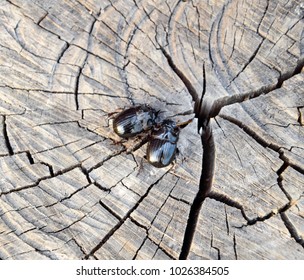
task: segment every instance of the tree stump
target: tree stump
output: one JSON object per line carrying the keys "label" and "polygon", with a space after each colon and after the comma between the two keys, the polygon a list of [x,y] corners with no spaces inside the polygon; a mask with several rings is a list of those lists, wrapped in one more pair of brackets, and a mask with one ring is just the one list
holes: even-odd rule
{"label": "tree stump", "polygon": [[[304,128],[304,35],[303,26],[304,6],[301,0],[277,1],[244,1],[116,0],[90,0],[42,1],[0,0],[0,123],[2,130],[0,137],[0,259],[300,259],[304,259]],[[194,101],[185,82],[178,74],[179,70],[200,96],[205,88],[204,102],[213,105],[214,111],[209,116],[215,151],[213,168],[208,160],[201,164],[206,151],[197,128],[198,118],[181,131],[178,146],[180,153],[173,164],[165,168],[155,168],[145,160],[146,145],[132,151],[139,140],[133,139],[120,143],[108,121],[108,114],[119,108],[125,108],[137,104],[147,104],[161,111],[161,117],[184,121],[194,117]],[[197,223],[190,212],[199,189],[200,179],[207,167],[213,174],[211,192],[202,199],[196,213]]]}

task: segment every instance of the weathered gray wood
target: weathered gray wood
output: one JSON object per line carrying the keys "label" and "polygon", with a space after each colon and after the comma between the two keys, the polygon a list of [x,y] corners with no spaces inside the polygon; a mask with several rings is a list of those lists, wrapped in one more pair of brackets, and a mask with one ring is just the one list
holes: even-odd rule
{"label": "weathered gray wood", "polygon": [[304,259],[303,222],[304,166],[304,72],[304,34],[303,27],[304,7],[300,0],[278,1],[214,1],[90,0],[42,1],[0,0],[0,241],[0,259],[179,259],[185,239],[184,235],[187,224],[192,222],[189,212],[199,187],[202,165],[203,150],[196,119],[182,130],[178,144],[180,152],[173,166],[156,170],[144,160],[145,146],[130,153],[137,140],[116,144],[120,139],[114,134],[108,119],[108,113],[127,106],[145,103],[162,110],[161,117],[169,117],[178,121],[192,119],[194,103],[185,85],[168,62],[163,49],[200,95],[205,85],[207,90],[203,100],[213,108],[210,124],[215,142],[216,156],[212,191],[203,202],[188,258],[195,259]]}

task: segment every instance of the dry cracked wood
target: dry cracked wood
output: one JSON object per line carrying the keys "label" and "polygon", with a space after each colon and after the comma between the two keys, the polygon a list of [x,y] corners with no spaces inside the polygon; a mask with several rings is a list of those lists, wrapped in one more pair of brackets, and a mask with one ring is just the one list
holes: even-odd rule
{"label": "dry cracked wood", "polygon": [[[258,1],[224,0],[220,1],[138,0],[90,0],[42,1],[0,0],[0,233],[0,259],[304,259],[304,72],[304,33],[303,28],[304,6],[301,0]],[[206,88],[203,101],[210,110],[202,112],[210,119],[209,127],[216,155],[205,134],[198,134],[196,119],[182,131],[178,145],[180,152],[174,166],[160,169],[154,168],[145,161],[145,145],[132,152],[135,140],[114,145],[118,139],[108,122],[107,115],[118,108],[145,103],[162,110],[162,116],[182,120],[193,118],[195,93],[199,97]],[[198,199],[198,189],[205,183],[212,184],[211,192]]]}

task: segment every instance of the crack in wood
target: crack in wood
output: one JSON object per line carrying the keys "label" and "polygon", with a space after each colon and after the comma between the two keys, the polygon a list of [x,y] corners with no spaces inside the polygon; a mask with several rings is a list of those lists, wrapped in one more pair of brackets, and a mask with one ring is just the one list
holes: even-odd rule
{"label": "crack in wood", "polygon": [[44,256],[48,256],[42,252],[47,251],[49,250],[40,250],[31,246],[33,248],[32,250],[28,250],[23,252],[17,253],[5,259],[2,260],[13,259],[18,258],[23,255],[28,254],[32,252],[37,252]]}
{"label": "crack in wood", "polygon": [[78,219],[74,221],[65,227],[57,230],[55,231],[44,231],[51,234],[55,234],[66,230],[68,229],[75,224],[82,221],[85,217],[86,219],[87,214],[84,215]]}
{"label": "crack in wood", "polygon": [[[99,204],[105,209],[119,221],[120,221],[124,218],[120,216],[116,213],[116,212],[111,209],[111,207],[110,207],[105,203],[101,200],[99,200]],[[110,190],[109,191],[110,193]]]}
{"label": "crack in wood", "polygon": [[95,186],[99,189],[106,192],[110,193],[111,190],[108,188],[103,187],[102,185],[95,181],[93,183],[94,187]]}
{"label": "crack in wood", "polygon": [[280,74],[280,76],[277,83],[276,88],[277,89],[282,87],[284,82],[288,80],[296,75],[300,74],[304,65],[304,57],[303,57],[299,59],[295,67],[291,70],[285,73]]}
{"label": "crack in wood", "polygon": [[57,60],[44,56],[40,55],[36,53],[35,53],[28,48],[27,48],[25,43],[23,39],[19,34],[19,25],[21,21],[22,20],[19,20],[14,28],[15,39],[21,48],[20,54],[23,50],[24,51],[30,54],[35,57],[43,59],[49,61],[55,61]]}
{"label": "crack in wood", "polygon": [[[67,196],[66,196],[59,200],[53,203],[48,205],[44,205],[43,207],[48,208],[52,207],[57,204],[60,203],[64,202],[64,201],[69,199],[73,197],[74,195],[83,190],[89,187],[90,186],[92,185],[90,184],[88,184],[84,186],[75,190],[76,191],[72,192]],[[51,196],[51,194],[46,191],[42,189],[42,190],[46,192]]]}
{"label": "crack in wood", "polygon": [[[206,116],[199,115],[197,108],[203,108],[202,99],[198,104],[198,95],[195,89],[185,75],[177,67],[170,56],[162,46],[158,46],[167,60],[171,68],[183,82],[195,103],[194,111],[199,122],[198,128],[201,128],[201,139],[204,152],[202,162],[202,168],[200,182],[199,191],[191,206],[196,209],[193,215],[189,215],[187,227],[194,221],[196,224],[195,215],[199,215],[199,211],[202,206],[204,199],[208,197],[215,199],[240,210],[248,225],[252,225],[259,221],[263,221],[277,214],[275,211],[258,218],[249,220],[246,215],[242,205],[228,197],[210,191],[212,184],[212,180],[214,169],[214,153],[215,147],[212,139],[211,144],[206,132],[209,128],[212,138],[212,130],[206,123]],[[220,116],[240,127],[258,143],[264,147],[267,147],[278,153],[283,161],[282,166],[276,171],[277,177],[277,183],[290,202],[277,210],[289,231],[294,239],[303,246],[303,241],[292,224],[285,212],[292,206],[291,201],[291,197],[287,192],[283,186],[284,180],[283,174],[287,167],[291,167],[304,175],[304,171],[302,167],[290,162],[285,154],[283,149],[274,143],[270,143],[265,139],[243,123],[225,116]],[[281,73],[275,85],[263,86],[258,90],[240,95],[225,97],[215,101],[207,115],[208,119],[207,124],[210,118],[218,116],[223,107],[236,103],[240,103],[247,99],[254,98],[282,87],[284,82],[295,75],[300,73],[303,66],[304,59],[301,60],[294,69],[285,73]],[[211,37],[216,35],[218,39],[216,43],[219,45],[220,28],[223,23],[227,7],[233,1],[226,1],[216,20],[212,23],[211,32],[209,39],[209,54],[210,60],[215,71],[218,71],[211,47]],[[165,1],[169,11],[169,18],[167,26],[163,26],[167,42],[169,43],[170,36],[176,27],[171,27],[179,22],[175,17],[179,5],[181,1],[175,2],[172,9],[167,1]],[[99,188],[103,188],[100,184],[91,180],[90,176],[90,172],[104,164],[104,162],[115,156],[128,151],[123,148],[121,150],[111,155],[87,170],[80,164],[77,165],[86,176],[88,183],[93,184]],[[87,62],[88,54],[100,57],[89,50],[89,43],[87,49],[83,48],[86,52],[86,58],[84,64],[80,67],[76,78],[74,96],[75,94],[75,105],[77,111],[80,106],[78,99],[79,89],[79,82],[84,68]],[[143,31],[139,26],[135,25],[135,28],[128,41],[123,40],[124,36],[114,29],[106,26],[112,31],[114,35],[127,44],[127,49],[124,58],[126,60],[129,47],[133,46],[139,51],[144,54],[133,42],[135,34],[138,30]],[[107,238],[109,239],[122,224],[129,218],[132,222],[136,224],[131,214],[143,200],[141,200],[123,217],[119,217],[118,214],[112,213],[119,221],[109,234]],[[6,116],[3,116],[3,133],[5,142],[9,155],[13,155],[14,151],[10,143],[6,121]],[[230,84],[245,70],[258,53],[265,38],[261,35],[263,38],[255,51],[244,66],[242,70],[230,81]],[[50,171],[50,176],[36,180],[35,184],[37,185],[43,180],[63,174],[62,172],[68,172],[68,169],[54,173],[53,168],[50,164],[43,162],[36,162],[48,166]],[[108,240],[105,238],[90,252],[85,254],[85,250],[78,245],[86,258],[95,258],[94,253]],[[151,22],[157,27],[157,23],[153,20],[151,15],[154,9],[148,12],[144,6],[140,7],[136,0],[133,0],[134,4],[137,9],[142,9]],[[200,25],[200,21],[202,17],[199,12],[198,5],[194,6],[194,1],[190,1],[195,9],[198,18],[199,38],[199,45],[201,48]],[[110,1],[110,6],[120,14],[128,26],[127,17],[115,6],[117,2]],[[297,108],[298,112],[298,117],[297,122],[303,127],[302,105]],[[257,33],[261,33],[259,30],[268,10],[269,0],[266,8],[257,28]],[[89,40],[95,36],[92,33],[95,24],[98,19],[93,15],[94,19],[89,32]],[[235,259],[238,259],[236,235],[234,234],[233,239]],[[119,71],[127,75],[125,71],[131,60],[127,60],[121,69],[116,65]],[[30,151],[25,151],[30,165],[35,163]],[[214,246],[214,238],[212,233],[211,240],[211,247],[217,250],[219,260],[220,258],[220,249]],[[65,48],[60,54],[57,62],[59,62],[70,45],[66,42]],[[176,198],[170,193],[167,198],[173,198],[189,205],[189,202]],[[225,207],[227,233],[229,234],[229,224],[227,212]],[[48,11],[37,22],[38,26],[48,15]],[[127,76],[123,79],[127,87],[127,92],[132,87],[128,84]],[[135,254],[135,258],[149,236],[147,236]],[[84,5],[78,1],[75,1],[87,10],[91,15],[91,11]],[[40,27],[57,36],[61,40],[60,36],[42,26]],[[189,19],[185,12],[188,31],[190,27]],[[143,198],[147,196],[149,192],[155,183],[149,187]],[[53,93],[52,91],[34,89],[33,91],[39,91]],[[187,250],[183,249],[181,254],[187,255]],[[146,227],[137,223],[137,225],[148,231]],[[7,2],[21,9],[20,7],[10,1]],[[193,44],[189,41],[194,56]],[[211,163],[206,160],[208,157],[212,157]],[[100,204],[109,211],[110,207]],[[117,50],[113,48],[114,52],[122,56]],[[130,93],[128,100],[132,101],[132,97]],[[191,243],[188,239],[188,245],[190,249]],[[158,214],[164,204],[158,209]],[[155,44],[148,35],[149,40]],[[143,69],[142,72],[149,76]],[[195,228],[190,233],[194,234]],[[169,253],[162,249],[165,254]],[[206,86],[205,79],[204,80],[204,87]],[[43,250],[36,249],[37,252]],[[236,46],[234,41],[233,48]],[[151,241],[160,248],[155,242]],[[239,8],[237,5],[237,14]],[[31,186],[25,186],[26,189]],[[223,58],[222,54],[220,53],[221,58]],[[84,117],[82,110],[82,118]],[[98,18],[101,12],[100,9]],[[166,231],[163,231],[164,236]],[[168,255],[170,258],[174,257]],[[10,192],[19,190],[17,189]],[[17,30],[18,24],[15,30]],[[6,193],[0,193],[1,195]]]}
{"label": "crack in wood", "polygon": [[234,200],[226,195],[227,194],[220,193],[213,191],[212,191],[208,194],[208,198],[213,199],[219,202],[221,202],[229,206],[237,209],[240,210],[243,217],[247,222],[251,220],[247,217],[247,216],[243,207],[239,202]]}
{"label": "crack in wood", "polygon": [[78,247],[80,251],[81,251],[83,255],[86,255],[85,249],[77,242],[76,238],[72,237],[71,239],[66,242],[66,245],[69,241],[70,243],[70,240],[74,242]]}
{"label": "crack in wood", "polygon": [[[0,218],[4,216],[4,215],[8,213],[17,212],[27,209],[31,209],[33,207],[31,206],[23,206],[25,207],[16,208],[18,209],[13,209],[5,211],[0,214]],[[12,230],[8,233],[15,232],[15,230],[14,230]]]}
{"label": "crack in wood", "polygon": [[29,232],[33,231],[37,229],[38,228],[34,226],[34,227],[28,229],[18,234],[19,233],[14,233],[17,235],[15,236],[21,237],[23,237],[21,236]]}
{"label": "crack in wood", "polygon": [[[194,80],[198,81],[199,79],[200,78],[196,76],[198,75],[193,71],[193,67],[191,67],[191,62],[187,57],[185,52],[182,52],[181,54],[184,62],[186,63],[188,69],[189,75],[192,75]],[[193,43],[189,41],[188,44],[190,44],[192,53],[192,56],[194,60],[195,64],[196,64],[198,59],[196,54],[195,53]],[[187,48],[184,45],[184,41],[180,35],[178,35],[178,37],[179,43],[182,48]],[[205,67],[204,64],[203,67]],[[203,84],[204,86],[204,81]]]}
{"label": "crack in wood", "polygon": [[[182,106],[182,104],[174,102],[169,102],[165,99],[153,94],[141,87],[137,88],[134,89],[139,90],[143,92],[144,92],[144,94],[154,98],[162,103],[167,105],[168,106]],[[190,115],[190,112],[189,113]]]}
{"label": "crack in wood", "polygon": [[238,260],[237,247],[236,236],[234,233],[233,238],[233,247],[234,251],[235,259]]}
{"label": "crack in wood", "polygon": [[241,103],[246,100],[256,98],[262,95],[267,94],[268,94],[273,91],[282,87],[283,83],[294,76],[298,74],[298,70],[295,70],[299,68],[301,69],[304,65],[304,59],[300,60],[294,70],[290,72],[283,75],[278,79],[277,84],[273,85],[263,86],[260,88],[256,90],[248,92],[248,93],[230,96],[226,96],[218,99],[213,102],[212,108],[210,117],[216,117],[220,112],[223,107],[231,105],[238,103]]}
{"label": "crack in wood", "polygon": [[47,10],[46,13],[39,19],[38,20],[36,23],[39,27],[41,23],[49,14],[49,13]]}
{"label": "crack in wood", "polygon": [[254,225],[258,222],[262,222],[271,218],[276,215],[284,213],[296,203],[296,200],[291,199],[290,201],[281,207],[273,210],[263,216],[256,216],[258,217],[252,219],[248,218],[246,214],[243,206],[238,202],[232,199],[226,195],[217,192],[211,191],[207,197],[223,203],[231,207],[233,207],[240,210],[243,217],[246,221],[246,224],[241,225],[240,227],[235,227],[237,228],[241,228]]}
{"label": "crack in wood", "polygon": [[304,174],[304,168],[292,162],[290,162],[290,159],[286,156],[284,152],[284,148],[274,143],[270,142],[268,142],[261,136],[252,129],[240,121],[230,116],[225,115],[220,113],[219,117],[226,120],[239,127],[240,128],[257,142],[257,143],[266,148],[266,147],[278,153],[279,153],[279,158],[285,163],[297,171],[302,174]]}
{"label": "crack in wood", "polygon": [[146,197],[147,197],[154,185],[158,184],[167,173],[167,172],[163,174],[157,181],[150,185],[146,192],[144,193],[136,203],[126,214],[123,218],[119,219],[119,221],[103,238],[84,258],[84,259],[88,259],[92,256],[94,256],[94,253],[100,249],[109,239],[124,223],[131,215],[137,208]]}
{"label": "crack in wood", "polygon": [[[123,40],[121,35],[117,33],[116,33],[118,38],[122,41],[126,43],[126,45],[125,54],[121,54],[116,49],[115,52],[121,56],[122,56],[125,61],[123,66],[122,68],[118,67],[118,71],[122,81],[123,81],[126,86],[125,91],[126,89],[127,95],[127,100],[130,101],[131,105],[135,105],[132,97],[132,93],[130,92],[130,88],[132,88],[129,83],[128,80],[128,76],[126,72],[126,67],[129,65],[130,61],[128,58],[128,55],[129,49],[131,45],[135,47],[137,49],[135,45],[132,42],[134,37],[136,33],[139,29],[139,27],[134,22],[135,29],[134,29],[129,37],[127,42]],[[111,1],[109,1],[111,6],[117,12],[122,16],[126,24],[129,25],[129,24],[125,15],[118,9],[115,6]],[[106,25],[112,32],[116,32],[115,31],[111,29],[108,25]],[[116,61],[117,60],[117,56],[115,56]],[[102,21],[102,23],[104,23],[105,24],[106,23]]]}
{"label": "crack in wood", "polygon": [[[81,75],[83,75],[83,71],[84,67],[87,63],[88,57],[89,57],[89,53],[90,52],[86,51],[86,56],[82,64],[79,69],[78,73],[76,77],[74,93],[75,97],[75,101],[76,111],[80,110],[79,109],[79,84]],[[87,46],[87,48],[88,50],[91,42],[91,37],[90,37],[93,31],[94,27],[101,12],[101,9],[98,14],[96,19],[94,16],[94,20],[93,20],[88,33],[89,33],[88,41]]]}
{"label": "crack in wood", "polygon": [[[210,110],[208,118],[217,116],[223,107],[229,105],[242,102],[249,98],[254,98],[272,91],[281,87],[285,81],[297,74],[303,66],[303,61],[299,61],[297,65],[293,71],[280,76],[275,86],[270,86],[266,87],[264,86],[258,90],[247,93],[242,95],[230,97],[225,97],[214,102],[211,110]],[[189,219],[186,228],[182,251],[181,250],[180,259],[185,259],[189,252],[195,230],[198,215],[203,202],[206,197],[207,193],[203,193],[198,200],[197,196],[194,200],[190,210]],[[162,46],[158,43],[160,49],[167,60],[170,67],[183,82],[195,103],[194,111],[198,119],[202,121],[198,116],[198,108],[202,107],[201,102],[198,106],[198,95],[195,89],[185,75],[178,68],[173,61],[171,57]],[[268,143],[262,138],[248,128],[243,126],[244,130],[255,136],[254,139],[265,147],[269,147],[279,152],[280,148],[272,143]],[[249,225],[255,224],[258,221],[263,221],[271,217],[275,214],[272,212],[263,217],[259,217],[250,221],[245,214],[243,207],[239,205],[237,205]],[[281,173],[278,173],[278,183],[282,188]],[[259,49],[259,46],[256,51],[247,64],[247,67],[254,58]],[[289,206],[288,204],[280,209],[278,211],[285,211]],[[204,164],[203,165],[201,180],[203,176]],[[205,147],[210,149],[210,144]],[[206,151],[204,145],[204,156]],[[221,20],[220,18],[218,23],[219,25]],[[262,45],[263,41],[262,39],[260,46]],[[201,123],[198,127],[202,127]],[[212,154],[214,158],[214,150]],[[265,16],[267,9],[267,7],[264,15]],[[211,170],[214,171],[214,166]],[[191,218],[191,226],[190,223],[190,216]],[[223,15],[224,10],[223,8],[222,13]],[[204,79],[204,86],[206,83]],[[284,172],[280,170],[277,172]],[[212,173],[211,178],[214,177]],[[210,179],[210,173],[208,178]],[[212,182],[210,186],[211,189]],[[235,254],[237,258],[236,251]]]}
{"label": "crack in wood", "polygon": [[199,96],[196,90],[192,85],[190,81],[178,67],[176,66],[171,57],[164,48],[160,45],[159,46],[159,47],[163,54],[166,58],[168,62],[168,63],[171,68],[181,80],[184,84],[192,98],[192,99],[195,103],[195,108],[194,110],[196,113],[199,107]]}
{"label": "crack in wood", "polygon": [[233,117],[222,114],[220,114],[219,117],[237,126],[241,129],[251,137],[259,144],[263,147],[265,148],[267,147],[275,151],[276,152],[280,152],[281,147],[276,144],[269,142],[268,142],[261,136],[248,126],[241,121]]}
{"label": "crack in wood", "polygon": [[160,244],[162,243],[165,236],[166,236],[166,231],[167,233],[168,228],[172,221],[174,217],[174,213],[173,213],[168,222],[161,235],[161,237],[157,245],[158,247],[159,248],[160,248]]}
{"label": "crack in wood", "polygon": [[230,233],[230,228],[228,219],[228,215],[226,207],[226,204],[224,208],[225,213],[225,217],[226,221],[224,222],[226,222],[227,234],[228,236]]}
{"label": "crack in wood", "polygon": [[10,0],[6,0],[7,2],[16,7],[20,9],[22,8],[19,6],[15,3],[14,3]]}
{"label": "crack in wood", "polygon": [[52,175],[50,175],[44,176],[38,179],[32,184],[31,184],[24,186],[17,187],[13,189],[6,191],[0,192],[0,196],[12,193],[21,191],[27,189],[32,188],[37,186],[43,181],[59,176],[69,172],[74,169],[82,167],[81,166],[80,162],[79,164],[73,165],[69,167],[63,169],[56,172]]}
{"label": "crack in wood", "polygon": [[287,128],[291,126],[300,126],[297,122],[296,124],[294,123],[289,123],[285,125],[274,123],[266,123],[262,125],[265,126],[274,126],[283,128]]}
{"label": "crack in wood", "polygon": [[91,173],[94,170],[100,167],[107,161],[113,158],[114,157],[119,155],[122,154],[122,153],[127,151],[127,148],[122,148],[122,149],[109,155],[106,157],[101,161],[96,164],[87,170],[86,171],[87,173]]}
{"label": "crack in wood", "polygon": [[10,141],[8,134],[6,119],[6,116],[4,115],[2,116],[3,120],[3,134],[5,142],[6,147],[8,151],[9,155],[14,155],[14,152],[12,147]]}
{"label": "crack in wood", "polygon": [[291,162],[289,158],[284,154],[284,153],[283,151],[280,155],[280,159],[281,159],[285,162],[291,167],[298,172],[304,175],[304,167],[302,167],[298,165],[295,163]]}
{"label": "crack in wood", "polygon": [[217,252],[217,259],[220,260],[221,260],[221,253],[219,248],[213,245],[213,233],[211,233],[210,247],[216,250]]}
{"label": "crack in wood", "polygon": [[114,9],[114,10],[122,16],[126,24],[129,25],[126,17],[119,9],[115,7],[115,6],[111,0],[107,0],[111,3],[110,4]]}
{"label": "crack in wood", "polygon": [[[218,32],[225,10],[227,7],[227,5],[232,1],[230,0],[229,1],[225,3],[220,11],[217,15],[215,19],[212,23],[210,31],[210,35],[208,39],[208,53],[212,68],[215,72],[217,74],[221,77],[223,76],[218,74],[222,73],[221,72],[221,69],[216,69],[218,68],[215,57],[212,50],[214,49],[212,45],[212,41],[214,40],[216,41],[217,49],[220,50],[220,48],[218,47],[219,43],[219,32]],[[220,55],[222,61],[223,59],[223,58],[221,54]]]}
{"label": "crack in wood", "polygon": [[216,117],[215,116],[215,120],[218,126],[221,130],[223,134],[228,140],[231,144],[233,147],[239,161],[242,167],[243,167],[243,163],[240,156],[238,151],[237,150],[233,141],[228,138],[230,137],[227,137],[224,131],[221,126]]}
{"label": "crack in wood", "polygon": [[171,194],[169,194],[169,198],[170,197],[175,200],[179,202],[181,202],[189,206],[191,206],[191,203],[186,200],[185,199],[176,197]]}
{"label": "crack in wood", "polygon": [[52,165],[42,161],[40,161],[38,162],[48,167],[51,177],[54,177],[54,171]]}
{"label": "crack in wood", "polygon": [[[265,40],[265,39],[263,36],[262,39],[251,56],[249,58],[247,62],[243,66],[241,70],[237,73],[236,73],[231,81],[229,81],[229,83],[226,88],[229,88],[234,81],[238,78],[241,73],[243,73],[250,64],[254,59],[257,55],[261,47]],[[259,34],[260,25],[261,25],[265,17],[268,10],[269,4],[269,0],[267,0],[267,2],[264,13],[261,19],[257,28],[257,33]]]}
{"label": "crack in wood", "polygon": [[30,151],[25,151],[25,153],[28,159],[30,164],[33,165],[35,163]]}
{"label": "crack in wood", "polygon": [[[136,251],[132,259],[132,260],[136,260],[138,255],[140,252],[146,241],[148,240],[154,244],[154,245],[171,259],[176,259],[171,255],[163,248],[153,240],[149,237],[148,228],[146,227],[130,216],[129,218],[131,222],[132,222],[137,226],[144,229],[146,233],[146,235],[144,239],[141,244]],[[155,255],[157,252],[157,250],[156,250],[153,255],[151,259],[153,259]]]}
{"label": "crack in wood", "polygon": [[298,118],[297,120],[300,125],[300,126],[304,126],[304,118],[303,114],[301,110],[302,108],[303,110],[304,106],[301,106],[297,107],[298,114]]}
{"label": "crack in wood", "polygon": [[304,239],[299,234],[297,231],[297,230],[290,220],[285,212],[281,212],[283,213],[280,213],[281,218],[283,221],[290,234],[292,238],[304,248]]}
{"label": "crack in wood", "polygon": [[276,172],[278,176],[277,181],[278,185],[287,198],[290,202],[292,201],[292,197],[291,196],[286,190],[283,185],[283,180],[284,180],[283,176],[283,172],[288,168],[288,164],[285,162],[283,162],[282,166],[281,166],[277,172]]}
{"label": "crack in wood", "polygon": [[[85,62],[80,69],[79,67],[79,70],[77,74],[75,82],[74,97],[75,104],[76,110],[77,112],[79,109],[79,83],[83,68],[85,64]],[[88,54],[87,55],[85,61],[87,60]]]}
{"label": "crack in wood", "polygon": [[202,161],[202,168],[199,185],[199,189],[195,197],[191,206],[189,214],[186,228],[184,236],[182,248],[180,254],[179,259],[186,259],[189,253],[196,228],[197,223],[200,212],[200,210],[205,199],[210,193],[213,181],[215,162],[215,145],[212,130],[209,123],[206,127],[202,127],[200,132],[201,136],[202,147],[204,151]]}
{"label": "crack in wood", "polygon": [[191,1],[192,3],[193,9],[194,7],[197,15],[197,19],[198,33],[198,42],[199,48],[202,48],[201,38],[201,34],[202,30],[201,29],[201,25],[200,20],[201,22],[201,17],[198,6],[194,5],[194,3],[195,2]]}

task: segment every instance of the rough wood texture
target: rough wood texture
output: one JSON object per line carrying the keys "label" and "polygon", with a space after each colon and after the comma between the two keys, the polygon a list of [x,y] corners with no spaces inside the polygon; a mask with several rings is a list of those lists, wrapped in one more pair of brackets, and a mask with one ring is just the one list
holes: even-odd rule
{"label": "rough wood texture", "polygon": [[[183,247],[190,247],[190,251],[183,254],[189,259],[304,259],[304,71],[304,35],[303,26],[304,6],[301,0],[258,1],[224,0],[193,1],[164,0],[88,0],[44,1],[0,0],[0,257],[6,259],[179,259]],[[185,120],[193,117],[193,100],[184,83],[176,73],[165,54],[167,54],[200,95],[206,85],[205,102],[215,105],[210,124],[214,138],[216,154],[212,190],[201,206],[191,244],[186,244],[185,229],[192,221],[189,212],[199,187],[202,170],[203,150],[196,119],[182,131],[178,145],[181,152],[173,166],[156,170],[144,160],[145,146],[127,154],[134,141],[114,145],[119,140],[108,123],[107,114],[121,107],[145,103],[162,110],[162,117],[172,117],[176,120]]]}

